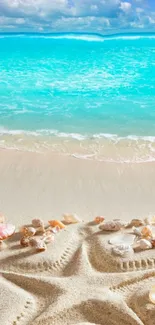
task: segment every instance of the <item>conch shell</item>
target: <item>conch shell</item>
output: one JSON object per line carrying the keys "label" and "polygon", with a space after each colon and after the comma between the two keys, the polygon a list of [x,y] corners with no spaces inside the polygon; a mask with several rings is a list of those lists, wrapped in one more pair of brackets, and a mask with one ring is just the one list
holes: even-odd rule
{"label": "conch shell", "polygon": [[68,224],[72,224],[81,222],[81,219],[75,214],[65,214],[63,215],[64,221]]}
{"label": "conch shell", "polygon": [[105,222],[101,225],[100,226],[99,228],[102,230],[107,231],[118,231],[122,228],[125,227],[126,224],[122,221],[120,219],[116,219],[112,221]]}
{"label": "conch shell", "polygon": [[124,257],[130,255],[134,253],[133,248],[129,245],[125,244],[121,244],[116,246],[115,245],[112,249],[112,252],[116,255],[118,255],[122,257]]}
{"label": "conch shell", "polygon": [[152,243],[149,241],[145,239],[141,239],[138,243],[138,244],[140,248],[140,249],[145,250],[153,248],[152,247]]}

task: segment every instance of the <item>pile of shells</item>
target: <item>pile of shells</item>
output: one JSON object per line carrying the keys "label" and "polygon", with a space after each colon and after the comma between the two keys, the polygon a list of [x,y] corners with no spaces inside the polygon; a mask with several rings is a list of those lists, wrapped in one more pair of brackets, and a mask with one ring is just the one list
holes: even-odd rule
{"label": "pile of shells", "polygon": [[139,219],[132,219],[129,223],[125,222],[120,219],[115,219],[111,221],[104,222],[104,219],[101,223],[99,227],[100,230],[106,232],[117,232],[124,229],[124,230],[130,228],[133,230],[128,233],[126,232],[117,235],[109,240],[109,244],[113,245],[112,249],[112,253],[116,255],[123,256],[125,256],[124,257],[129,255],[134,254],[134,250],[138,249],[141,250],[145,250],[155,248],[155,230],[153,233],[153,225],[155,225],[155,217],[148,217],[143,220]]}
{"label": "pile of shells", "polygon": [[54,235],[58,232],[65,227],[65,225],[59,221],[55,220],[48,221],[49,225],[46,229],[43,220],[39,219],[33,219],[32,222],[32,226],[24,226],[20,229],[21,237],[20,242],[21,246],[26,247],[30,246],[36,249],[37,252],[41,252],[46,250],[47,248],[47,244],[52,243],[54,240]]}
{"label": "pile of shells", "polygon": [[[46,250],[47,249],[47,245],[53,242],[55,238],[55,234],[59,232],[61,230],[65,228],[65,224],[63,222],[56,220],[49,220],[48,223],[48,227],[45,227],[43,220],[39,219],[33,219],[32,222],[32,226],[23,226],[20,230],[21,235],[20,244],[23,247],[27,247],[29,246],[35,248],[37,252],[41,252]],[[63,219],[66,224],[77,223],[81,221],[76,215],[66,214],[63,217]]]}

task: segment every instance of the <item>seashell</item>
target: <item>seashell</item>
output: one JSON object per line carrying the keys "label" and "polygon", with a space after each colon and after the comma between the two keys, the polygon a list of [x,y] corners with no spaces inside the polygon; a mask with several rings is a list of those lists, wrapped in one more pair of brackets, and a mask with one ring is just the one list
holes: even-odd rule
{"label": "seashell", "polygon": [[148,226],[144,226],[141,231],[141,235],[144,237],[148,238],[148,237],[152,238],[153,236],[152,229],[150,225],[146,225]]}
{"label": "seashell", "polygon": [[152,303],[155,304],[155,286],[153,286],[150,291],[149,294],[149,298]]}
{"label": "seashell", "polygon": [[138,244],[141,250],[142,248],[142,250],[151,249],[152,247],[152,246],[151,242],[145,239],[141,239],[138,243]]}
{"label": "seashell", "polygon": [[2,215],[0,215],[0,223],[5,223],[5,217]]}
{"label": "seashell", "polygon": [[139,228],[133,227],[132,229],[134,234],[139,237],[141,237],[141,232]]}
{"label": "seashell", "polygon": [[98,224],[102,223],[105,219],[103,216],[97,216],[94,220],[94,222]]}
{"label": "seashell", "polygon": [[0,241],[3,240],[4,240],[13,235],[15,231],[15,226],[11,224],[8,224],[0,223]]}
{"label": "seashell", "polygon": [[36,246],[36,248],[37,252],[41,252],[46,250],[47,248],[47,247],[44,241],[40,240],[39,240]]}
{"label": "seashell", "polygon": [[51,234],[46,236],[45,235],[44,240],[45,244],[46,244],[50,243],[54,241],[54,235]]}
{"label": "seashell", "polygon": [[60,231],[60,227],[58,226],[51,228],[51,232],[55,234],[59,232]]}
{"label": "seashell", "polygon": [[112,249],[113,254],[118,255],[122,257],[124,257],[130,255],[134,253],[133,249],[130,245],[126,244],[122,244],[120,245],[114,246]]}
{"label": "seashell", "polygon": [[22,237],[20,241],[21,246],[26,247],[30,246],[29,245],[29,238],[27,237]]}
{"label": "seashell", "polygon": [[122,223],[122,221],[118,219],[114,219],[116,220],[106,222],[99,226],[101,227],[98,227],[102,230],[107,231],[119,231],[123,226],[124,228],[124,223]]}
{"label": "seashell", "polygon": [[132,219],[130,223],[129,222],[129,227],[139,227],[144,225],[144,222],[140,219]]}
{"label": "seashell", "polygon": [[30,246],[32,247],[36,247],[38,244],[39,239],[35,238],[30,238],[29,241]]}
{"label": "seashell", "polygon": [[155,248],[155,239],[153,239],[151,240],[152,248]]}
{"label": "seashell", "polygon": [[20,229],[20,231],[24,236],[25,237],[31,237],[35,235],[36,233],[36,229],[32,227],[28,227],[24,226]]}
{"label": "seashell", "polygon": [[81,219],[75,214],[65,214],[63,215],[64,221],[68,224],[72,224],[81,222]]}
{"label": "seashell", "polygon": [[108,241],[110,243],[108,244],[117,245],[115,246],[120,245],[133,245],[135,238],[136,238],[135,235],[131,234],[119,234],[113,237]]}
{"label": "seashell", "polygon": [[38,228],[44,228],[44,223],[42,219],[36,218],[32,220],[32,223],[33,227]]}
{"label": "seashell", "polygon": [[51,225],[49,226],[56,227],[57,226],[61,229],[65,228],[65,226],[61,221],[55,220],[51,220],[47,222]]}
{"label": "seashell", "polygon": [[43,239],[31,238],[29,242],[30,242],[30,246],[36,248],[36,250],[39,252],[44,251],[48,248],[47,247]]}
{"label": "seashell", "polygon": [[155,224],[155,216],[150,216],[146,218],[145,217],[144,221],[146,225],[151,225]]}

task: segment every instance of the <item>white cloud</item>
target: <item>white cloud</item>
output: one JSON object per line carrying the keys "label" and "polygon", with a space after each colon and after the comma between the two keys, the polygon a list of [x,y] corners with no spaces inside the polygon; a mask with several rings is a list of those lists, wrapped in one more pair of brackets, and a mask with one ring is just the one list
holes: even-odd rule
{"label": "white cloud", "polygon": [[59,31],[70,31],[99,32],[97,31],[103,32],[116,29],[141,28],[145,27],[153,28],[155,27],[154,12],[150,9],[146,8],[146,0],[66,0],[0,0],[0,30],[3,31],[11,29],[29,31],[49,31],[54,32]]}
{"label": "white cloud", "polygon": [[121,2],[120,6],[121,10],[125,12],[129,12],[131,9],[131,3],[127,2]]}

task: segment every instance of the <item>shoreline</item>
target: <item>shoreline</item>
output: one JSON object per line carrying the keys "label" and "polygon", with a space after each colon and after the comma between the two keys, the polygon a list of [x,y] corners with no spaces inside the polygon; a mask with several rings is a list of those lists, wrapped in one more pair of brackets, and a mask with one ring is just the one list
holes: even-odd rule
{"label": "shoreline", "polygon": [[63,213],[77,213],[84,221],[91,220],[98,215],[104,215],[107,219],[122,218],[125,220],[138,216],[143,217],[149,214],[154,214],[155,208],[154,196],[155,186],[155,162],[140,164],[119,164],[77,159],[71,157],[48,153],[41,154],[29,152],[23,152],[11,150],[0,150],[0,209],[12,222],[22,224],[25,220],[29,221],[33,217],[37,216],[46,220],[54,216],[60,218]]}

